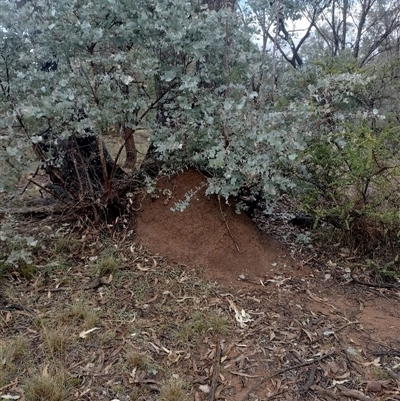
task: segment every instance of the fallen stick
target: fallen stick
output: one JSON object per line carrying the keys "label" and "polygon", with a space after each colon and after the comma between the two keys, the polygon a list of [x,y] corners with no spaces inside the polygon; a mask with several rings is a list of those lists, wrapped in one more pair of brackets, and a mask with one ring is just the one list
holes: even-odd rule
{"label": "fallen stick", "polygon": [[385,368],[386,371],[390,377],[400,383],[400,375],[394,372],[390,369],[389,368]]}
{"label": "fallen stick", "polygon": [[233,236],[233,235],[227,222],[225,215],[223,213],[220,198],[220,196],[218,196],[219,206],[221,214],[222,217],[224,221],[229,234],[231,237],[238,252],[239,253],[241,253],[240,249],[238,245],[238,244]]}
{"label": "fallen stick", "polygon": [[361,401],[373,401],[373,399],[365,395],[359,391],[355,390],[348,389],[347,387],[341,385],[337,385],[337,386],[341,392],[341,394],[347,397],[353,398],[358,400]]}
{"label": "fallen stick", "polygon": [[314,359],[310,361],[308,361],[286,368],[280,370],[264,378],[256,384],[249,389],[244,396],[240,401],[246,401],[246,400],[250,394],[251,393],[258,388],[263,384],[269,380],[279,375],[289,371],[297,369],[302,367],[311,365],[322,360],[335,354],[335,352],[333,351]]}
{"label": "fallen stick", "polygon": [[213,368],[213,372],[210,389],[208,400],[211,401],[215,401],[215,395],[218,384],[218,379],[220,371],[220,361],[222,352],[220,340],[218,340],[217,343],[216,354]]}
{"label": "fallen stick", "polygon": [[317,364],[313,365],[310,372],[309,377],[305,385],[301,388],[299,392],[304,395],[305,392],[306,394],[313,384],[315,380],[315,376],[317,368]]}

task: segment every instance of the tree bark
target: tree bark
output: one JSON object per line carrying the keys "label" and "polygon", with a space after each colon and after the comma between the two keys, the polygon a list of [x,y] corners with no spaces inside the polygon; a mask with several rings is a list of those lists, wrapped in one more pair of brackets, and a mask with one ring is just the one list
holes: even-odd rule
{"label": "tree bark", "polygon": [[128,127],[124,124],[116,124],[116,130],[123,139],[124,140],[124,144],[126,157],[125,162],[123,167],[126,169],[135,169],[137,161],[137,151],[135,142],[134,137],[134,129]]}
{"label": "tree bark", "polygon": [[42,162],[43,166],[53,185],[52,190],[57,193],[57,197],[66,198],[75,202],[88,201],[92,202],[102,200],[110,196],[112,190],[113,182],[126,176],[125,172],[116,164],[110,155],[104,143],[95,135],[80,136],[74,135],[54,146],[55,141],[50,132],[46,132],[44,143],[34,145],[34,151]]}

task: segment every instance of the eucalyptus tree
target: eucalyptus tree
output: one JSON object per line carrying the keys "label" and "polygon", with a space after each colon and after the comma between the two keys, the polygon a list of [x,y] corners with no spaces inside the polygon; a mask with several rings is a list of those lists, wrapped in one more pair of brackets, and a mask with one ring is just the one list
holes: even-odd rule
{"label": "eucalyptus tree", "polygon": [[[307,1],[279,0],[272,1],[258,0],[250,0],[248,3],[254,15],[261,32],[262,42],[262,52],[264,53],[269,49],[277,49],[284,59],[295,68],[303,66],[303,59],[300,53],[301,48],[311,33],[316,22],[331,3],[331,0],[317,1],[313,0]],[[305,26],[299,29],[295,25],[300,22]],[[304,16],[307,16],[307,21]]]}
{"label": "eucalyptus tree", "polygon": [[237,193],[242,186],[258,185],[260,190],[270,194],[277,193],[277,187],[289,185],[290,180],[274,170],[279,155],[286,156],[297,142],[286,143],[283,116],[273,117],[272,110],[264,110],[251,86],[252,68],[258,63],[259,52],[252,42],[251,28],[242,24],[231,4],[216,10],[196,1],[151,2],[140,0],[135,2],[110,0],[98,2],[35,0],[22,3],[15,1],[2,2],[0,52],[1,162],[8,174],[2,176],[1,189],[11,188],[22,174],[32,169],[32,157],[35,152],[54,183],[62,187],[70,201],[106,209],[119,197],[114,177],[124,178],[124,172],[110,158],[100,136],[112,127],[118,126],[132,137],[139,126],[147,129],[159,160],[175,168],[192,165],[209,172],[212,176],[209,181],[208,192],[227,196]]}
{"label": "eucalyptus tree", "polygon": [[[6,173],[1,178],[1,191],[14,186],[21,175],[32,170],[32,159],[35,153],[55,184],[62,187],[70,202],[106,212],[122,199],[126,187],[116,183],[116,178],[123,180],[127,174],[109,156],[101,136],[113,127],[120,127],[127,142],[140,127],[149,131],[154,156],[162,166],[174,169],[192,166],[208,173],[207,192],[227,198],[240,192],[243,187],[250,188],[264,198],[272,200],[282,191],[291,191],[298,180],[290,173],[304,156],[310,143],[339,134],[348,121],[362,116],[363,103],[346,106],[347,97],[362,80],[360,75],[324,76],[322,68],[309,76],[296,68],[286,69],[269,54],[262,54],[254,41],[255,29],[248,19],[243,20],[232,2],[204,2],[181,0],[165,2],[103,0],[98,2],[39,0],[22,3],[11,1],[1,3],[0,78],[1,145],[0,160]],[[285,42],[296,67],[301,64],[300,48],[308,37],[296,44],[288,26],[289,19],[298,20],[303,13],[320,14],[323,7],[320,2],[281,1],[263,3],[264,10],[271,12],[272,25],[266,36],[278,52],[285,53]],[[266,70],[280,69],[282,78],[280,86],[272,85]],[[343,100],[340,92],[349,93]],[[269,78],[260,78],[260,71]]]}
{"label": "eucalyptus tree", "polygon": [[[314,22],[318,35],[322,38],[332,57],[344,51],[350,52],[355,59],[357,59],[360,66],[366,65],[371,61],[379,54],[390,50],[398,43],[400,23],[400,4],[398,1],[366,0],[332,0],[330,7],[325,9],[318,20]],[[309,18],[309,22],[313,21]]]}

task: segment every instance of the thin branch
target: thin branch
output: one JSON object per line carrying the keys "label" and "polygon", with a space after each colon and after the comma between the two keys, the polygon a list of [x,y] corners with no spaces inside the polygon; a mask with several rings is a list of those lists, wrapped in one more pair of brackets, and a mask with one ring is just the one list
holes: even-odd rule
{"label": "thin branch", "polygon": [[[25,186],[19,194],[17,195],[12,196],[7,202],[11,201],[12,200],[18,196],[20,196],[25,193],[25,192],[31,183],[33,183],[32,181],[28,180],[27,184]],[[36,177],[37,173],[38,174],[40,167],[39,165],[36,169],[35,173],[33,174],[32,178]]]}
{"label": "thin branch", "polygon": [[154,108],[161,100],[176,84],[175,78],[171,83],[158,97],[158,98],[153,101],[138,119],[138,123],[140,123],[149,112],[154,109]]}
{"label": "thin branch", "polygon": [[221,346],[221,342],[218,338],[217,342],[215,359],[213,367],[213,371],[210,389],[208,400],[209,401],[215,401],[215,394],[217,389],[218,383],[218,379],[220,372],[220,363],[222,352]]}
{"label": "thin branch", "polygon": [[107,188],[109,187],[109,179],[107,171],[107,167],[104,156],[103,142],[101,138],[99,137],[97,137],[98,148],[99,152],[99,156],[101,164],[103,175],[104,187]]}
{"label": "thin branch", "polygon": [[219,206],[221,214],[226,226],[230,236],[231,236],[232,239],[238,252],[241,253],[240,249],[235,239],[234,238],[232,233],[228,224],[225,216],[222,210],[221,202],[220,197],[220,195],[218,195]]}
{"label": "thin branch", "polygon": [[68,206],[71,206],[61,198],[56,192],[52,191],[38,183],[30,178],[29,177],[28,182],[33,184],[35,185],[44,191],[48,193],[54,197],[61,202]]}
{"label": "thin branch", "polygon": [[248,390],[244,396],[240,401],[246,401],[249,395],[254,391],[264,384],[266,382],[273,378],[282,374],[286,372],[300,368],[306,366],[312,365],[335,354],[335,353],[336,352],[332,351],[310,361],[307,361],[290,367],[282,369],[266,377],[257,383]]}

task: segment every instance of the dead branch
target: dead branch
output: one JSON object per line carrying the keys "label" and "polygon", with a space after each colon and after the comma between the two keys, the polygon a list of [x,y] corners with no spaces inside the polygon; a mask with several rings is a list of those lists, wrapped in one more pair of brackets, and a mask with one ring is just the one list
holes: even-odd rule
{"label": "dead branch", "polygon": [[269,380],[286,372],[297,369],[302,367],[311,365],[335,354],[335,350],[310,361],[307,361],[290,367],[282,369],[264,378],[249,389],[244,396],[240,401],[246,401],[249,395],[263,384]]}
{"label": "dead branch", "polygon": [[230,236],[231,236],[232,239],[238,252],[241,253],[240,249],[231,231],[226,219],[225,215],[223,213],[220,198],[220,196],[218,196],[219,206],[221,214],[226,226]]}
{"label": "dead branch", "polygon": [[400,285],[396,284],[386,283],[370,283],[358,280],[354,276],[352,271],[350,274],[352,281],[356,284],[370,287],[377,288],[381,288],[390,289],[388,288],[400,289]]}
{"label": "dead branch", "polygon": [[215,395],[218,384],[218,380],[220,369],[220,361],[222,352],[221,345],[221,341],[218,339],[217,343],[216,354],[214,363],[213,368],[213,373],[212,377],[210,390],[209,394],[208,401],[214,401],[215,399]]}
{"label": "dead branch", "polygon": [[314,384],[316,371],[317,369],[317,364],[313,365],[310,372],[309,377],[305,385],[299,390],[300,394],[304,394],[308,392],[312,385]]}
{"label": "dead branch", "polygon": [[365,395],[359,391],[355,390],[348,389],[347,387],[340,385],[336,385],[344,396],[356,399],[362,401],[373,401],[373,399]]}

